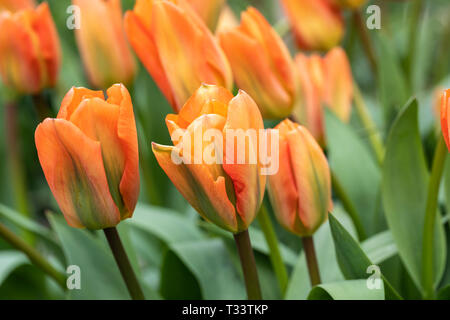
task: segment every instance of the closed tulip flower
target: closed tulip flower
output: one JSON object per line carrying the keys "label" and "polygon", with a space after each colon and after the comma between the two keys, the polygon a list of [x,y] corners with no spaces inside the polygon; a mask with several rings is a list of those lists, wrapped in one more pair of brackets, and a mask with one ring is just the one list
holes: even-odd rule
{"label": "closed tulip flower", "polygon": [[[227,89],[218,86],[202,85],[186,103],[178,115],[167,115],[166,123],[176,146],[165,146],[153,143],[153,151],[159,164],[180,192],[202,217],[224,229],[236,233],[245,231],[254,219],[263,199],[265,184],[265,176],[261,175],[259,158],[254,164],[248,161],[240,162],[236,159],[238,152],[245,152],[246,159],[257,156],[258,136],[249,137],[244,150],[234,147],[234,137],[227,135],[226,130],[241,130],[245,132],[250,129],[257,131],[264,128],[263,121],[257,106],[250,96],[241,90],[235,98]],[[209,161],[205,160],[193,161],[195,146],[191,142],[197,134],[205,133],[210,128],[220,135],[214,137],[214,157],[220,159],[219,155],[223,154],[223,161]],[[200,140],[202,144],[201,155],[207,152],[206,148],[211,148],[210,138],[203,134]],[[174,139],[175,135],[181,139]]]}
{"label": "closed tulip flower", "polygon": [[98,229],[113,227],[122,220],[132,216],[138,198],[139,188],[139,172],[137,134],[130,95],[125,86],[116,84],[107,90],[108,99],[105,99],[102,91],[94,91],[83,88],[72,88],[65,96],[56,119],[47,118],[36,129],[35,140],[40,162],[50,188],[70,226],[79,228]]}
{"label": "closed tulip flower", "polygon": [[224,0],[187,0],[189,3],[210,29],[213,32],[216,28],[221,11],[226,1]]}
{"label": "closed tulip flower", "polygon": [[294,113],[303,124],[310,130],[313,135],[321,144],[324,140],[323,117],[323,106],[330,108],[343,122],[349,122],[351,113],[353,94],[353,79],[349,62],[344,50],[339,47],[335,47],[326,54],[323,58],[318,54],[314,54],[307,56],[301,53],[297,54],[295,61],[302,89],[301,100]]}
{"label": "closed tulip flower", "polygon": [[449,149],[450,152],[450,148],[449,127],[450,129],[449,122],[449,118],[450,96],[450,89],[446,89],[442,94],[441,99],[440,120],[441,118],[441,128],[444,139],[448,149]]}
{"label": "closed tulip flower", "polygon": [[0,0],[0,12],[4,10],[7,10],[13,12],[18,11],[23,9],[32,8],[36,5],[34,0]]}
{"label": "closed tulip flower", "polygon": [[72,0],[73,5],[79,6],[81,12],[80,27],[75,29],[76,40],[79,47],[85,70],[91,85],[97,88],[104,89],[115,83],[119,83],[130,84],[133,80],[135,75],[136,69],[135,61],[127,41],[123,25],[122,13],[120,0]]}
{"label": "closed tulip flower", "polygon": [[332,0],[281,0],[281,1],[292,27],[297,44],[301,49],[310,50],[327,50],[339,44],[343,36],[344,28],[343,20],[339,10],[332,2]]}
{"label": "closed tulip flower", "polygon": [[235,80],[239,88],[249,93],[258,105],[264,118],[284,118],[290,114],[296,101],[297,87],[294,64],[287,48],[279,36],[263,16],[254,8],[250,8],[241,14],[241,25],[233,29],[223,32],[219,35],[220,43],[230,62]]}
{"label": "closed tulip flower", "polygon": [[132,46],[160,89],[177,113],[188,99],[203,82],[222,86],[231,90],[233,84],[231,70],[225,55],[218,45],[213,35],[206,25],[193,10],[185,0],[158,1],[154,0],[137,0],[133,11],[128,11],[125,16],[125,29]]}
{"label": "closed tulip flower", "polygon": [[56,84],[60,63],[60,47],[57,32],[49,9],[47,3],[43,3],[34,9],[25,9],[12,13],[8,11],[0,12],[0,74],[4,82],[7,86],[20,93],[31,94],[37,93],[44,88],[53,86]]}
{"label": "closed tulip flower", "polygon": [[328,214],[332,207],[331,194],[331,185],[330,172],[327,160],[321,148],[305,127],[286,119],[275,128],[279,130],[280,165],[277,173],[268,177],[268,190],[271,202],[277,219],[283,227],[295,234],[305,237],[312,235],[327,218]]}

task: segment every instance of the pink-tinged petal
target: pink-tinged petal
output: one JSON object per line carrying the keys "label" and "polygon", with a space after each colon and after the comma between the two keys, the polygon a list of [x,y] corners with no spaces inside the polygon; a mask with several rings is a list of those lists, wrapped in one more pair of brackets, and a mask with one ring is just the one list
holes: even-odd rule
{"label": "pink-tinged petal", "polygon": [[120,221],[120,213],[111,196],[103,164],[100,143],[89,138],[78,128],[68,121],[61,119],[47,119],[36,128],[35,138],[39,159],[48,183],[69,225],[76,227],[85,227],[91,229],[100,229],[117,225]]}
{"label": "pink-tinged petal", "polygon": [[[263,121],[259,110],[256,104],[248,94],[241,90],[238,95],[232,99],[229,105],[227,120],[224,130],[225,144],[225,158],[223,168],[233,182],[236,198],[236,208],[239,215],[243,221],[244,225],[248,227],[255,217],[264,196],[266,177],[261,175],[258,150],[258,138],[260,130],[264,129]],[[236,135],[240,136],[245,144],[243,151],[237,139],[232,136],[227,136],[231,131],[229,130],[235,130]],[[245,151],[245,162],[240,164],[238,155]]]}
{"label": "pink-tinged petal", "polygon": [[441,123],[441,128],[443,136],[447,146],[448,150],[450,150],[449,128],[449,127],[448,123],[450,118],[449,115],[450,109],[449,111],[450,101],[450,89],[446,89],[442,94],[441,99],[440,119]]}

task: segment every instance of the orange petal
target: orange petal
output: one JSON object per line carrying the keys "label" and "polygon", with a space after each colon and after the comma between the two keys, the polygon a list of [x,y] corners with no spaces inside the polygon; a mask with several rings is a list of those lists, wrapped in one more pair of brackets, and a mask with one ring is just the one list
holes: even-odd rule
{"label": "orange petal", "polygon": [[64,97],[62,101],[60,109],[57,118],[69,120],[72,114],[80,104],[82,100],[94,97],[97,97],[104,100],[104,95],[102,91],[95,91],[91,90],[81,87],[72,87]]}
{"label": "orange petal", "polygon": [[[224,130],[226,148],[223,168],[233,182],[236,198],[236,207],[239,214],[245,225],[248,227],[255,217],[264,196],[265,178],[260,172],[261,167],[259,162],[258,153],[258,140],[259,130],[264,129],[262,118],[257,106],[248,94],[241,90],[238,95],[232,99],[229,105],[227,121]],[[234,139],[226,136],[231,133],[230,129],[239,134],[238,130],[242,130],[240,136],[244,138],[246,133],[249,133],[249,137],[245,143],[245,150],[241,149]],[[239,164],[238,151],[241,155],[243,151],[245,152],[245,163]],[[256,165],[251,163],[252,158],[257,161]],[[255,133],[252,136],[251,132]]]}
{"label": "orange petal", "polygon": [[450,150],[449,128],[448,122],[449,120],[449,116],[450,94],[450,89],[447,89],[442,93],[441,100],[440,118],[441,122],[441,130],[448,149]]}
{"label": "orange petal", "polygon": [[39,159],[48,183],[69,225],[76,227],[85,227],[91,229],[98,229],[115,226],[120,222],[120,214],[111,196],[103,164],[100,143],[92,140],[85,135],[74,124],[62,119],[47,119],[36,128],[35,138]]}

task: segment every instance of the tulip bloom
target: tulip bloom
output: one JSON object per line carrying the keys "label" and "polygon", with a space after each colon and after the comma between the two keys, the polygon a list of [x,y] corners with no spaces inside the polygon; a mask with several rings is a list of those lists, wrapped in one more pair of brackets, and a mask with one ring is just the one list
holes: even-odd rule
{"label": "tulip bloom", "polygon": [[330,172],[327,160],[321,148],[305,127],[286,119],[276,126],[279,131],[280,165],[277,173],[268,177],[268,190],[272,205],[277,218],[281,225],[293,233],[304,237],[311,236],[327,218],[328,212],[332,209]]}
{"label": "tulip bloom", "polygon": [[237,85],[242,89],[250,94],[259,107],[264,118],[282,118],[288,116],[291,112],[297,97],[297,84],[294,65],[287,48],[279,36],[267,21],[256,9],[251,7],[241,14],[241,25],[233,29],[223,32],[219,35],[220,43],[230,62]]}
{"label": "tulip bloom", "polygon": [[[247,160],[257,154],[258,137],[249,137],[244,150],[236,150],[234,136],[227,135],[226,131],[230,129],[246,131],[252,129],[257,131],[264,129],[261,115],[255,102],[243,91],[233,98],[232,94],[224,88],[210,85],[202,85],[186,103],[178,115],[170,114],[165,120],[175,146],[165,146],[153,143],[153,151],[159,164],[180,192],[202,217],[224,229],[236,233],[246,230],[254,219],[261,204],[264,195],[265,181],[265,176],[261,174],[261,165],[259,161],[253,164],[248,161],[240,163],[236,159],[238,151],[244,151]],[[191,145],[191,141],[199,133],[202,144],[201,153],[211,152],[211,137],[201,133],[213,128],[218,135],[214,136],[213,148],[215,157],[219,158],[220,154],[224,154],[223,161],[202,161],[196,164],[185,160],[194,156],[195,142]]]}
{"label": "tulip bloom", "polygon": [[108,97],[105,101],[102,91],[94,91],[83,88],[72,88],[63,99],[61,108],[56,119],[47,118],[36,129],[35,140],[40,162],[49,186],[70,226],[79,228],[100,229],[115,226],[122,220],[132,216],[139,195],[139,171],[137,134],[130,95],[125,87],[117,84],[107,90]]}
{"label": "tulip bloom", "polygon": [[283,6],[292,26],[297,45],[302,49],[309,50],[328,50],[334,46],[338,45],[343,36],[344,30],[343,20],[339,9],[329,0],[281,0]]}
{"label": "tulip bloom", "polygon": [[317,54],[313,54],[309,56],[300,53],[296,56],[295,61],[301,84],[302,89],[301,102],[298,107],[294,112],[301,122],[306,125],[316,139],[322,143],[324,138],[323,121],[323,113],[322,104],[330,109],[344,122],[348,122],[350,119],[353,94],[353,81],[350,64],[344,50],[340,47],[336,47],[329,51],[323,58]]}
{"label": "tulip bloom", "polygon": [[367,0],[332,0],[333,3],[342,8],[356,9],[363,5],[366,1]]}
{"label": "tulip bloom", "polygon": [[442,133],[448,149],[450,151],[449,124],[449,118],[450,96],[450,89],[446,89],[442,94],[441,99],[441,112],[440,110],[441,127]]}
{"label": "tulip bloom", "polygon": [[125,16],[125,29],[132,46],[152,77],[176,112],[180,110],[183,105],[202,83],[216,84],[231,89],[233,84],[230,66],[223,52],[220,48],[211,32],[185,0],[158,1],[154,0],[137,0],[133,11],[128,11]]}
{"label": "tulip bloom", "polygon": [[79,6],[81,12],[80,27],[75,29],[75,33],[77,42],[89,81],[94,86],[102,89],[106,88],[115,83],[131,84],[136,72],[136,67],[133,55],[128,45],[123,25],[121,5],[120,0],[72,0],[73,5]]}
{"label": "tulip bloom", "polygon": [[54,86],[57,80],[60,63],[60,47],[57,32],[48,7],[47,3],[43,3],[34,9],[26,9],[13,13],[6,11],[0,13],[0,74],[5,84],[20,93],[33,94],[37,93],[46,87]]}
{"label": "tulip bloom", "polygon": [[23,9],[32,8],[36,5],[34,0],[0,0],[0,12],[6,10],[13,12],[15,12]]}
{"label": "tulip bloom", "polygon": [[211,31],[215,31],[221,11],[225,3],[225,0],[187,0],[192,7],[207,25]]}

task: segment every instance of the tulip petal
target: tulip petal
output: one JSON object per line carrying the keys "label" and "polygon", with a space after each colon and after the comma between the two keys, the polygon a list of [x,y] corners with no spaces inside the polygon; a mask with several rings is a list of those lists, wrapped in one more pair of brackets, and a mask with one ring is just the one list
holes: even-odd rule
{"label": "tulip petal", "polygon": [[80,104],[82,100],[94,97],[101,98],[99,99],[104,99],[104,95],[102,91],[95,91],[81,87],[72,87],[65,96],[62,101],[60,109],[58,113],[57,118],[69,120],[72,114],[75,110]]}
{"label": "tulip petal", "polygon": [[450,150],[449,125],[448,126],[450,107],[449,109],[450,101],[450,89],[446,89],[443,93],[441,97],[440,117],[441,125],[441,129],[445,142],[447,146],[448,150]]}
{"label": "tulip petal", "polygon": [[[238,95],[232,99],[229,105],[227,120],[224,130],[225,138],[225,160],[223,166],[224,169],[233,182],[236,198],[236,209],[245,225],[249,225],[255,217],[264,196],[265,183],[266,177],[260,174],[260,166],[258,156],[258,140],[259,130],[264,129],[263,121],[259,110],[255,102],[244,91],[240,90]],[[235,138],[229,139],[230,129],[234,131],[237,135],[242,134],[242,138],[246,139],[245,146],[245,150],[239,149],[239,143],[235,143]],[[239,164],[238,152],[241,153],[245,151],[245,163]],[[244,137],[248,133],[248,139]],[[253,164],[252,160],[257,160]]]}
{"label": "tulip petal", "polygon": [[39,159],[49,185],[69,225],[76,227],[85,227],[91,229],[97,229],[115,226],[120,222],[120,213],[111,196],[103,164],[100,143],[92,140],[82,133],[74,124],[62,119],[47,119],[36,128],[35,138]]}

